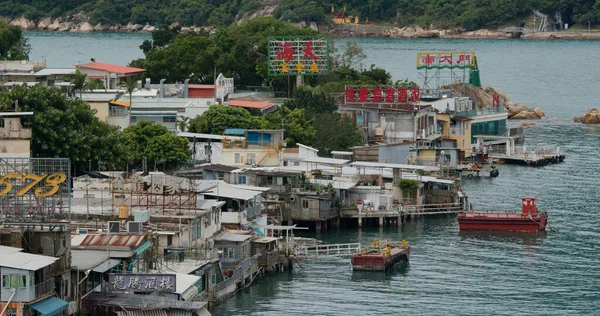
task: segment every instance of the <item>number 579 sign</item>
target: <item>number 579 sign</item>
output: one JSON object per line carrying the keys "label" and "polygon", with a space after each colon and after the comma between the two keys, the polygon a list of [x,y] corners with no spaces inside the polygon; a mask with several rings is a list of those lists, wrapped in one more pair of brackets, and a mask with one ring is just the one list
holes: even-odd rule
{"label": "number 579 sign", "polygon": [[30,174],[8,173],[1,177],[0,178],[0,196],[3,196],[10,192],[16,186],[17,191],[13,194],[17,197],[23,196],[32,190],[35,196],[42,197],[50,196],[56,194],[60,189],[60,184],[64,182],[68,178],[64,173],[44,174],[42,175]]}

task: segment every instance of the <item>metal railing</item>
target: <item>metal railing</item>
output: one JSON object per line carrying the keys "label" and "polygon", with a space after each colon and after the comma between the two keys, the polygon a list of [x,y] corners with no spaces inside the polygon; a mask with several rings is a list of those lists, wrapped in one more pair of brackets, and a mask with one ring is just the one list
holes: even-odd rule
{"label": "metal railing", "polygon": [[54,279],[53,278],[42,282],[35,285],[35,297],[37,298],[50,293],[53,293],[55,289],[56,283]]}
{"label": "metal railing", "polygon": [[261,207],[263,207],[259,204],[246,208],[246,215],[248,220],[254,218],[260,214],[261,214]]}
{"label": "metal railing", "polygon": [[436,134],[440,134],[439,133],[437,126],[438,125],[431,125],[427,127],[427,128],[419,130],[417,133],[419,138],[425,138],[428,136]]}
{"label": "metal railing", "polygon": [[191,260],[195,260],[198,262],[208,260],[219,259],[218,249],[207,250],[203,250],[201,249],[197,251],[187,250],[189,251],[178,251],[172,252],[162,257],[158,258],[159,263],[164,266],[167,267],[175,265],[177,262],[181,262],[186,259]]}
{"label": "metal railing", "polygon": [[449,131],[450,135],[464,135],[464,130],[463,128],[459,128],[453,127],[455,128],[450,128]]}
{"label": "metal railing", "polygon": [[361,248],[360,243],[347,243],[345,244],[332,244],[318,245],[312,246],[300,245],[294,248],[294,254],[298,257],[310,258],[323,257],[339,257],[350,256],[360,252]]}

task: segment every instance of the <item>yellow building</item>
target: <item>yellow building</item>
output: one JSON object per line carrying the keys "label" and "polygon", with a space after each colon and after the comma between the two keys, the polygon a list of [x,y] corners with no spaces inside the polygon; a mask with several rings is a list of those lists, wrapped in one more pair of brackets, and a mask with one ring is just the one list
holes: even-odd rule
{"label": "yellow building", "polygon": [[446,113],[438,113],[437,118],[438,124],[440,124],[442,128],[442,138],[448,140],[452,140],[456,142],[456,148],[460,149],[459,161],[465,161],[465,157],[469,157],[472,151],[471,142],[471,118],[460,116],[450,115]]}

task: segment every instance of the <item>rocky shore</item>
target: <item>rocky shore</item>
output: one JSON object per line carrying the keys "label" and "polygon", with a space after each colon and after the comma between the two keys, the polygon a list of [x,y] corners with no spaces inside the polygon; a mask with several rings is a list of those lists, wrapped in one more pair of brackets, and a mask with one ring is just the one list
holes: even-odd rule
{"label": "rocky shore", "polygon": [[500,103],[504,105],[508,113],[508,119],[519,120],[524,120],[541,119],[546,117],[544,112],[540,109],[536,107],[532,108],[520,103],[514,103],[502,90],[492,87],[485,86],[477,87],[470,85],[465,85],[463,93],[467,96],[472,97],[475,107],[480,108],[484,107],[486,105],[492,104],[492,99],[494,94],[498,94],[500,97]]}
{"label": "rocky shore", "polygon": [[[309,24],[303,22],[296,25],[300,27],[312,28],[322,33],[327,33],[337,37],[370,37],[393,38],[480,38],[495,39],[510,38],[510,34],[501,31],[484,29],[473,31],[468,31],[459,28],[453,29],[437,29],[432,26],[425,29],[419,26],[408,26],[402,27],[365,24],[345,24],[319,25],[313,22]],[[24,30],[39,30],[65,32],[151,32],[157,28],[150,23],[142,24],[129,23],[125,25],[119,24],[90,24],[90,17],[85,13],[81,12],[62,18],[43,18],[36,22],[22,16],[15,19],[0,17],[0,19],[17,26]],[[527,39],[600,39],[600,32],[540,32],[536,33],[525,34],[520,38]],[[237,21],[238,25],[249,18],[270,16],[275,7],[268,7],[250,14],[246,14]],[[212,26],[182,26],[181,32],[185,33],[205,31],[214,32],[216,28]],[[177,22],[170,26],[179,26]]]}
{"label": "rocky shore", "polygon": [[578,117],[574,117],[573,121],[577,123],[590,124],[600,124],[600,114],[596,108],[592,108],[588,109],[584,115],[585,116]]}

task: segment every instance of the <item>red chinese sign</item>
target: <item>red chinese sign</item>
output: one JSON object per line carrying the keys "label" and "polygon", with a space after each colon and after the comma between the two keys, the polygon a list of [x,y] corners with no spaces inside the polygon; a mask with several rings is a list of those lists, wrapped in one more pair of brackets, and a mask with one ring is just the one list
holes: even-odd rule
{"label": "red chinese sign", "polygon": [[290,36],[286,37],[269,37],[268,66],[269,75],[316,75],[327,74],[329,69],[329,45],[327,37],[319,36]]}
{"label": "red chinese sign", "polygon": [[475,54],[472,52],[419,52],[417,59],[417,69],[424,69],[457,68],[469,68],[475,66]]}
{"label": "red chinese sign", "polygon": [[346,86],[344,94],[345,96],[345,103],[401,103],[416,102],[420,101],[420,90],[418,87],[408,88],[384,87],[364,87]]}
{"label": "red chinese sign", "polygon": [[492,97],[492,107],[499,107],[500,105],[500,95],[498,94],[493,94]]}

